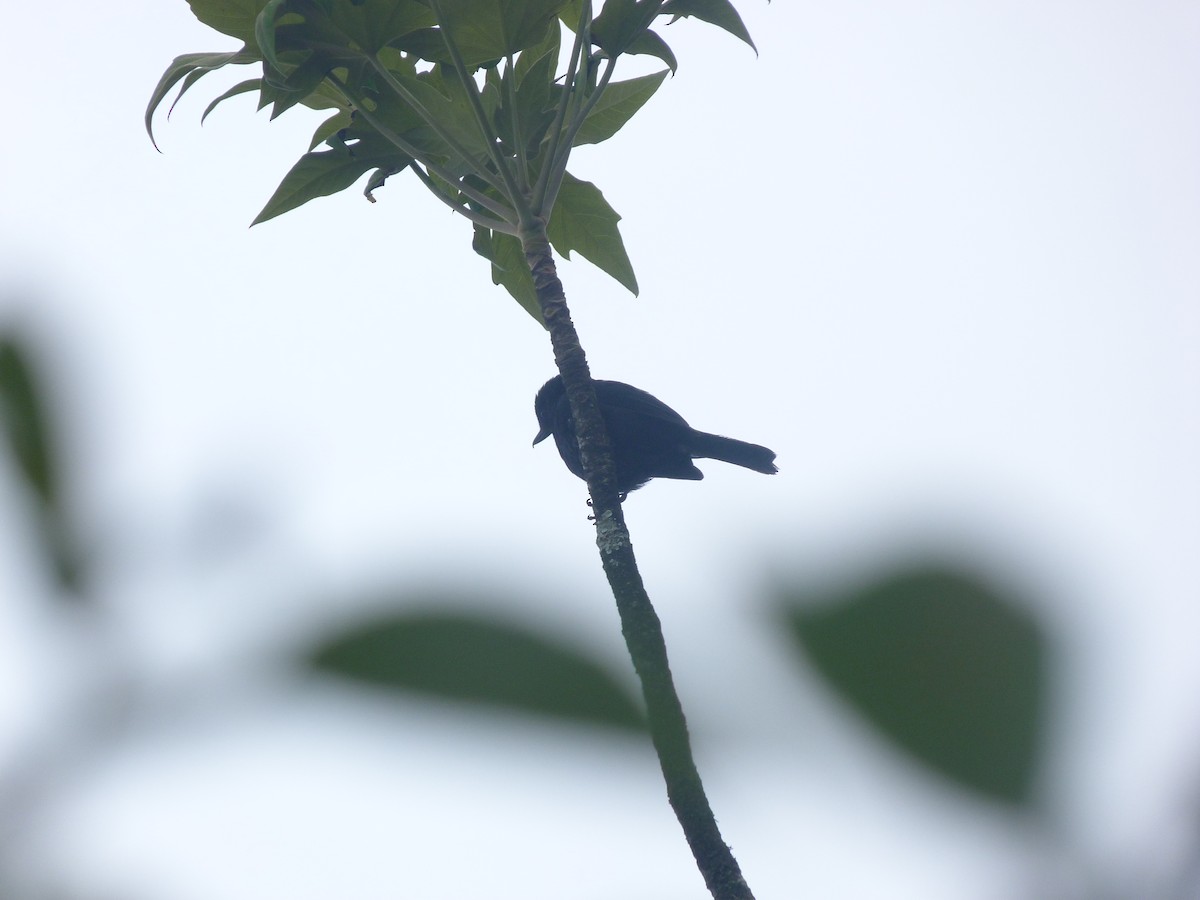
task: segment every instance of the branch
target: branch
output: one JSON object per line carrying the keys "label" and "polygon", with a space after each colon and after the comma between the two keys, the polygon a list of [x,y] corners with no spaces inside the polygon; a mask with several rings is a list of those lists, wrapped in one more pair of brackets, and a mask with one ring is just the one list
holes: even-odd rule
{"label": "branch", "polygon": [[652,738],[666,784],[668,797],[713,900],[754,900],[737,863],[721,835],[694,761],[684,714],[673,682],[661,626],[640,576],[616,488],[615,464],[583,349],[572,321],[541,220],[539,230],[522,234],[525,253],[576,427],[581,457],[596,518],[598,546],[604,570],[614,594],[626,644],[641,684]]}

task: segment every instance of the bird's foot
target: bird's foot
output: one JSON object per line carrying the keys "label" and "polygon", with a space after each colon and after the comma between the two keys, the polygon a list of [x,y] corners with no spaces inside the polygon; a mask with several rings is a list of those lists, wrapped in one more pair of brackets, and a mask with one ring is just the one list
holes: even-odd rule
{"label": "bird's foot", "polygon": [[[628,492],[618,492],[618,502],[623,503],[627,500]],[[586,501],[588,508],[594,508],[592,499],[589,497]],[[588,515],[588,521],[596,521],[596,515]]]}

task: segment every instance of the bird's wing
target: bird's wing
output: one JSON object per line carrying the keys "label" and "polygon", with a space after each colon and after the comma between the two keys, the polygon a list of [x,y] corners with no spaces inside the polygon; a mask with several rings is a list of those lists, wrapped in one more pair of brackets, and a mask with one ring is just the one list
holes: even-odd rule
{"label": "bird's wing", "polygon": [[644,416],[687,428],[687,422],[677,412],[649,393],[620,382],[598,380],[594,382],[598,399],[602,407],[626,412],[639,416]]}

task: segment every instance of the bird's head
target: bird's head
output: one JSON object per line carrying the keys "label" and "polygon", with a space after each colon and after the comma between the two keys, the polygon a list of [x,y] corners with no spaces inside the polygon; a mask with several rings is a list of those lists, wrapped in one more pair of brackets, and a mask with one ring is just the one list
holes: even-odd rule
{"label": "bird's head", "polygon": [[554,411],[565,395],[565,389],[560,376],[556,375],[544,384],[535,397],[535,413],[539,426],[539,430],[533,442],[535,446],[552,434],[554,425]]}

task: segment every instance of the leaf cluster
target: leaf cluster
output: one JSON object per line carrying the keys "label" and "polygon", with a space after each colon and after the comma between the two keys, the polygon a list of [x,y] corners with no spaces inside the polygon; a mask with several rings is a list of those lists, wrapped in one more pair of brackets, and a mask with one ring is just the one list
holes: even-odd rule
{"label": "leaf cluster", "polygon": [[543,228],[554,249],[566,258],[575,250],[636,294],[638,285],[617,228],[618,216],[595,185],[569,175],[566,167],[572,147],[609,140],[652,97],[668,70],[622,81],[611,78],[619,56],[646,53],[677,69],[674,53],[652,26],[661,19],[696,18],[722,28],[754,46],[730,0],[608,0],[595,17],[590,0],[188,0],[198,20],[243,43],[237,52],[185,54],[172,61],[154,90],[144,120],[153,141],[153,115],[174,89],[174,103],[206,74],[230,65],[257,67],[259,74],[236,84],[207,104],[202,119],[227,98],[257,92],[259,109],[269,107],[272,119],[298,105],[330,113],[314,133],[307,152],[295,163],[253,222],[263,222],[316,198],[342,191],[369,174],[364,192],[369,200],[390,177],[409,170],[442,202],[474,223],[473,248],[491,262],[493,281],[504,286],[534,317],[540,316],[522,246],[523,239]]}

